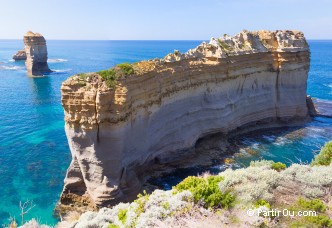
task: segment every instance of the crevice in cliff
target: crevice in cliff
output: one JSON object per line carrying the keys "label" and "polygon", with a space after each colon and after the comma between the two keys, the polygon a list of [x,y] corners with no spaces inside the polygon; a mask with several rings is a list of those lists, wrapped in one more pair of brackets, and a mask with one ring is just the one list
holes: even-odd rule
{"label": "crevice in cliff", "polygon": [[97,127],[97,143],[101,142],[100,141],[99,134],[99,124],[97,116],[98,116],[97,103],[97,98],[98,90],[96,90],[95,97],[95,119]]}
{"label": "crevice in cliff", "polygon": [[279,111],[280,95],[279,85],[280,81],[280,54],[278,53],[276,53],[276,74],[277,72],[276,79],[276,83],[275,87],[276,93],[276,105],[275,103],[276,114],[277,120],[279,117]]}

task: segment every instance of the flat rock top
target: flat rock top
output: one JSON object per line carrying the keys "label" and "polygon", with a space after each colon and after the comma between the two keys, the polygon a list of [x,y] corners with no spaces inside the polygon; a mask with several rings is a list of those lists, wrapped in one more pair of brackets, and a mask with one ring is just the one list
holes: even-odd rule
{"label": "flat rock top", "polygon": [[44,37],[39,33],[33,33],[32,31],[28,31],[25,35],[25,37]]}

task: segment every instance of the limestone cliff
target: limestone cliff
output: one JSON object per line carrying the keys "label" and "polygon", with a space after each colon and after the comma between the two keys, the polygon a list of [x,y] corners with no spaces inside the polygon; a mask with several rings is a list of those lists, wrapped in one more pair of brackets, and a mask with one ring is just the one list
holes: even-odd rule
{"label": "limestone cliff", "polygon": [[66,80],[62,86],[62,102],[65,112],[65,128],[72,156],[72,160],[66,176],[64,189],[60,200],[63,205],[80,202],[84,205],[104,206],[135,197],[154,166],[171,164],[178,159],[185,160],[191,153],[198,139],[207,135],[218,132],[223,133],[226,138],[228,133],[244,129],[281,126],[307,117],[306,92],[310,53],[308,45],[302,32],[296,31],[266,31],[252,32],[244,31],[233,37],[227,36],[204,43],[184,54],[177,52],[168,55],[163,59],[157,59],[133,64],[134,71],[131,75],[120,77],[113,86],[107,86],[99,75],[94,73],[74,76]]}
{"label": "limestone cliff", "polygon": [[41,76],[45,73],[51,72],[51,71],[48,66],[47,61],[48,58],[47,53],[46,39],[40,34],[29,31],[25,34],[24,39],[26,58],[26,60],[25,64],[29,75],[34,76]]}

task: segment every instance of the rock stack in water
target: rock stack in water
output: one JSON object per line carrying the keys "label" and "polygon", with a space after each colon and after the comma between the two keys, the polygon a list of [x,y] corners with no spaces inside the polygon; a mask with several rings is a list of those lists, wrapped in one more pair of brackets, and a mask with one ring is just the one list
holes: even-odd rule
{"label": "rock stack in water", "polygon": [[51,72],[51,71],[48,66],[47,61],[48,57],[47,56],[47,50],[46,41],[44,37],[40,34],[29,31],[25,34],[24,39],[25,48],[26,56],[26,67],[29,75],[34,76],[41,76],[45,73]]}
{"label": "rock stack in water", "polygon": [[20,61],[24,60],[25,61],[27,59],[25,50],[24,49],[19,51],[13,56],[14,61],[15,60],[16,61]]}

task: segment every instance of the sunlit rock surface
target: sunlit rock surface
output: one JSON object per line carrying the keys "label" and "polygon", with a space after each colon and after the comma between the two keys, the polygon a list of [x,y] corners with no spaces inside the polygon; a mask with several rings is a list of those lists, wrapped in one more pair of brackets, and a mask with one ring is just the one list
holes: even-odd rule
{"label": "sunlit rock surface", "polygon": [[25,64],[29,75],[32,76],[41,76],[46,73],[51,72],[51,71],[48,66],[47,62],[48,56],[46,42],[45,38],[40,34],[29,31],[25,34],[24,39],[25,48],[26,56],[26,60]]}
{"label": "sunlit rock surface", "polygon": [[129,200],[136,196],[154,166],[167,166],[175,162],[186,162],[199,138],[218,132],[224,134],[233,133],[241,129],[252,129],[283,126],[307,118],[306,91],[310,58],[309,47],[302,32],[296,31],[264,31],[252,32],[244,31],[233,37],[227,35],[218,39],[211,39],[210,43],[204,43],[184,54],[177,52],[168,55],[163,59],[156,59],[135,64],[140,70],[125,78],[120,78],[115,88],[108,88],[98,75],[93,73],[82,79],[77,75],[66,80],[62,86],[62,102],[65,112],[66,132],[72,155],[72,161],[68,170],[60,202],[63,206],[73,204],[90,207],[110,205],[120,201]]}

